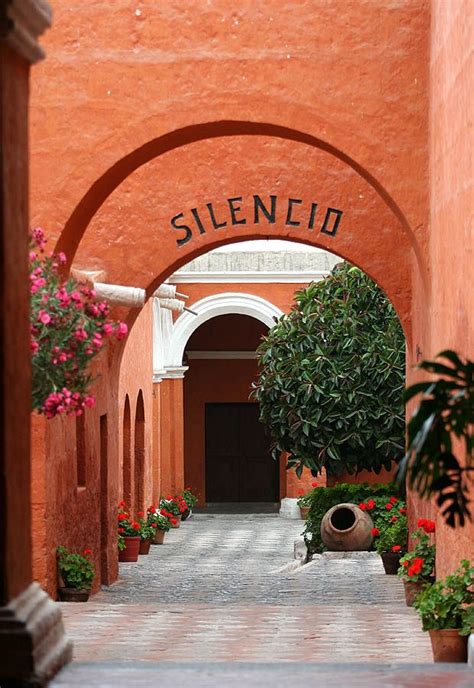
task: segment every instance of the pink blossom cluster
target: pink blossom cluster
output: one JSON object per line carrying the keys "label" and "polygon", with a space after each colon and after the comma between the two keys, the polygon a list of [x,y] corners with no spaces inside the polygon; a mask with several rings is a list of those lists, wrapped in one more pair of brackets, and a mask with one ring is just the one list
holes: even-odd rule
{"label": "pink blossom cluster", "polygon": [[44,414],[49,419],[53,418],[57,415],[64,413],[69,416],[74,415],[78,416],[82,415],[85,408],[92,408],[95,404],[95,397],[89,394],[83,396],[78,392],[72,392],[65,387],[59,392],[54,392],[49,395],[43,405]]}
{"label": "pink blossom cluster", "polygon": [[106,301],[96,301],[96,292],[88,286],[78,283],[73,278],[65,279],[60,275],[59,266],[67,263],[65,254],[45,253],[46,237],[41,227],[32,230],[30,258],[30,290],[31,294],[30,343],[33,367],[33,407],[50,418],[61,413],[80,415],[85,407],[93,405],[93,397],[87,392],[92,380],[88,371],[89,361],[103,349],[107,339],[113,337],[120,341],[126,337],[128,330],[126,323],[109,320],[109,307]]}

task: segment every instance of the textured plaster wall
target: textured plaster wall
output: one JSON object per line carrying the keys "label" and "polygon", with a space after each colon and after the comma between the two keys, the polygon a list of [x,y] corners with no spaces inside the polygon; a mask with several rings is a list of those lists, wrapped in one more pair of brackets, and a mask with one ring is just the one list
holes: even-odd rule
{"label": "textured plaster wall", "polygon": [[[429,355],[433,356],[443,349],[452,348],[462,355],[474,359],[474,249],[473,240],[474,156],[473,137],[474,50],[473,46],[474,24],[474,4],[468,0],[453,2],[434,0],[433,7],[431,60],[430,172],[431,188],[430,221],[431,229],[430,254],[433,270]],[[437,567],[438,575],[443,575],[453,570],[463,557],[474,560],[474,523],[453,533],[438,519],[438,550]]]}

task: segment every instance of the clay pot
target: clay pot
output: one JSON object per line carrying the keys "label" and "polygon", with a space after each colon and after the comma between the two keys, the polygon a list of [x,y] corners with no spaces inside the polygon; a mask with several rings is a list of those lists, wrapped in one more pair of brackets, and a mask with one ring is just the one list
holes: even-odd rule
{"label": "clay pot", "polygon": [[181,515],[179,516],[175,516],[176,523],[175,524],[171,524],[171,528],[179,528],[181,523]]}
{"label": "clay pot", "polygon": [[404,581],[404,587],[406,603],[407,606],[412,607],[416,597],[423,589],[426,585],[434,582],[434,577],[424,581]]}
{"label": "clay pot", "polygon": [[166,531],[162,529],[156,529],[154,538],[152,542],[152,544],[158,545],[159,544],[163,544]]}
{"label": "clay pot", "polygon": [[140,541],[139,552],[140,555],[147,555],[149,552],[151,543],[151,539],[145,539],[147,540],[142,540]]}
{"label": "clay pot", "polygon": [[385,572],[388,575],[396,575],[398,570],[400,566],[400,559],[404,556],[404,552],[382,552],[381,557]]}
{"label": "clay pot", "polygon": [[87,602],[89,598],[90,594],[90,590],[79,589],[73,588],[64,587],[60,587],[58,590],[59,598],[61,601],[76,602]]}
{"label": "clay pot", "polygon": [[432,648],[434,662],[467,662],[467,642],[468,636],[459,636],[459,629],[448,629],[444,630],[430,630],[429,632]]}
{"label": "clay pot", "polygon": [[125,549],[119,552],[119,562],[137,562],[140,546],[141,539],[140,536],[124,536],[125,545]]}
{"label": "clay pot", "polygon": [[182,513],[181,516],[181,521],[184,521],[188,519],[192,516],[192,510],[190,509],[188,509]]}
{"label": "clay pot", "polygon": [[304,520],[306,519],[310,510],[310,507],[306,506],[307,507],[299,507],[300,509],[301,518]]}
{"label": "clay pot", "polygon": [[321,537],[325,546],[330,550],[335,551],[364,551],[369,549],[373,540],[372,532],[373,522],[369,515],[351,503],[342,503],[331,508],[324,516],[321,522]]}

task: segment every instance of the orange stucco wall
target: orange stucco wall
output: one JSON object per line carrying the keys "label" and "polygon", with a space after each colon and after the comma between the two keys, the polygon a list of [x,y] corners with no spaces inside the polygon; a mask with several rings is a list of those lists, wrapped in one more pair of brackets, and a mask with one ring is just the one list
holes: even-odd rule
{"label": "orange stucco wall", "polygon": [[[309,243],[331,251],[360,266],[382,286],[394,304],[407,334],[408,365],[449,345],[472,355],[472,295],[467,295],[473,261],[466,206],[473,179],[465,143],[469,128],[466,111],[473,86],[468,28],[473,4],[422,0],[367,2],[331,0],[295,3],[213,0],[204,6],[173,0],[144,4],[138,14],[127,0],[90,4],[54,1],[55,23],[45,42],[49,59],[36,68],[32,84],[31,205],[33,224],[42,224],[77,268],[102,270],[107,281],[146,288],[149,293],[180,265],[218,245],[248,238],[279,237]],[[147,428],[146,446],[156,460],[152,472],[154,493],[183,486],[183,465],[177,465],[183,433],[176,410],[182,407],[182,380],[165,380],[151,388],[150,363],[139,356],[147,313],[141,315],[126,347],[117,346],[101,361],[97,408],[91,415],[91,461],[97,462],[98,415],[108,414],[108,485],[105,512],[109,520],[105,580],[116,576],[113,512],[121,491],[120,438],[125,393],[129,393],[133,417],[138,390],[143,387],[145,418],[167,419],[168,426]],[[94,485],[82,504],[71,492],[69,443],[58,423],[49,425],[46,451],[53,470],[62,476],[47,486],[62,528],[68,529],[75,508],[82,515],[101,489]],[[472,526],[455,537],[440,527],[438,569],[444,572],[462,552],[472,554]],[[271,194],[277,198],[274,217],[255,216],[253,195],[258,194],[269,209]],[[321,231],[329,207],[343,212],[337,234]],[[272,301],[285,310],[289,304],[287,285],[276,286]],[[412,519],[431,508],[412,499]],[[137,311],[122,314],[133,324]],[[193,299],[206,291],[196,286]],[[171,220],[189,229],[174,229]],[[253,285],[254,294],[266,286]]]}

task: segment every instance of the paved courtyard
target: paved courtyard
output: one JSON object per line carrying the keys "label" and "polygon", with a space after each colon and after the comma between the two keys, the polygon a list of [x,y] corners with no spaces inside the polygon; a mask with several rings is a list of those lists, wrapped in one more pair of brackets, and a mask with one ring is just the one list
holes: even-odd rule
{"label": "paved courtyard", "polygon": [[433,665],[429,639],[422,631],[415,612],[405,606],[402,585],[396,577],[385,576],[379,559],[325,559],[295,571],[279,570],[292,560],[294,540],[302,530],[302,521],[286,521],[274,515],[197,515],[167,535],[165,545],[152,547],[150,556],[140,557],[138,564],[121,564],[120,582],[101,592],[85,605],[62,603],[67,631],[74,642],[74,662],[54,680],[52,686],[146,686],[158,683],[163,688],[180,685],[207,686],[285,686],[296,681],[315,686],[371,686],[447,686],[459,688],[473,685],[474,674],[464,666]]}

